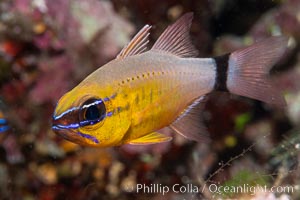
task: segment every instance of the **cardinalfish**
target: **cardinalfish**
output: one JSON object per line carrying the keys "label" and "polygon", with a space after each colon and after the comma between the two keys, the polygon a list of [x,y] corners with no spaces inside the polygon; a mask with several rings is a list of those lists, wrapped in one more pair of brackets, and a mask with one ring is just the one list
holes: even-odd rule
{"label": "cardinalfish", "polygon": [[281,36],[273,37],[234,52],[212,58],[195,58],[198,54],[189,37],[189,31],[193,17],[193,13],[187,13],[166,29],[161,35],[151,49],[147,51],[148,37],[151,26],[145,25],[114,59],[92,73],[73,89],[67,93],[59,100],[53,115],[53,130],[66,139],[81,145],[104,147],[117,146],[125,144],[150,144],[170,141],[172,137],[164,135],[158,132],[161,128],[168,127],[187,138],[200,142],[207,141],[209,137],[205,127],[201,122],[201,108],[204,103],[204,96],[213,91],[223,91],[251,98],[275,105],[282,106],[286,104],[278,89],[272,85],[267,75],[270,69],[279,59],[283,54],[287,45],[287,38]]}
{"label": "cardinalfish", "polygon": [[0,134],[5,133],[8,129],[9,131],[9,126],[6,119],[5,119],[4,115],[0,110]]}

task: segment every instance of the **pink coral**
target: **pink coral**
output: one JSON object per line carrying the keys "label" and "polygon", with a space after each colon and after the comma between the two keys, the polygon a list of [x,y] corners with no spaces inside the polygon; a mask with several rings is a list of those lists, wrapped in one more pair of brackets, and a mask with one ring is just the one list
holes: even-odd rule
{"label": "pink coral", "polygon": [[37,80],[37,83],[34,88],[30,91],[29,96],[32,101],[39,104],[49,101],[54,102],[58,100],[60,96],[62,96],[70,87],[70,79],[73,66],[72,62],[68,56],[60,56],[54,58],[49,62],[42,60],[40,64],[40,68],[41,72]]}

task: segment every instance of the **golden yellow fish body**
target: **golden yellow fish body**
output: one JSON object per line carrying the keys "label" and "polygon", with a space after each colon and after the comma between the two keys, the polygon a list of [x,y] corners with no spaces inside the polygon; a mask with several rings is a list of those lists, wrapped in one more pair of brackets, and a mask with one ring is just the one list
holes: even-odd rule
{"label": "golden yellow fish body", "polygon": [[[114,60],[100,68],[93,73],[60,100],[59,105],[70,105],[71,101],[75,105],[77,105],[76,98],[81,95],[85,98],[79,100],[82,102],[91,97],[95,98],[110,99],[105,102],[107,111],[114,114],[103,120],[103,123],[87,127],[82,127],[78,130],[85,134],[92,134],[103,144],[110,146],[120,145],[126,143],[169,125],[197,98],[212,90],[214,82],[213,77],[215,76],[211,66],[214,64],[212,59],[201,59],[203,66],[199,68],[199,60],[182,58],[169,54],[152,51],[126,58],[122,60]],[[56,115],[60,114],[68,108],[63,106],[57,108]],[[97,128],[101,125],[101,131]],[[86,138],[87,142],[92,142]]]}
{"label": "golden yellow fish body", "polygon": [[285,101],[278,90],[271,83],[267,76],[268,71],[284,52],[288,40],[284,37],[274,37],[235,52],[214,58],[194,58],[198,54],[189,40],[188,33],[193,15],[189,13],[182,17],[164,31],[150,51],[146,51],[150,26],[146,25],[119,54],[116,59],[108,63],[88,76],[77,86],[60,99],[54,112],[52,129],[57,133],[67,139],[78,144],[102,147],[107,147],[125,144],[147,144],[170,141],[171,137],[155,132],[162,128],[168,126],[178,133],[190,139],[200,142],[208,138],[205,128],[201,122],[200,115],[204,95],[213,91],[224,91],[256,99],[276,105],[284,105]]}

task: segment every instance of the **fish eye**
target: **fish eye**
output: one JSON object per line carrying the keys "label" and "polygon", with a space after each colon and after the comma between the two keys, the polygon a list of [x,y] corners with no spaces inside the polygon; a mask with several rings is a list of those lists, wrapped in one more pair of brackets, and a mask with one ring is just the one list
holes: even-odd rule
{"label": "fish eye", "polygon": [[92,125],[101,121],[105,118],[106,114],[106,108],[104,102],[100,99],[89,99],[83,103],[80,109],[79,116],[79,122],[80,126]]}

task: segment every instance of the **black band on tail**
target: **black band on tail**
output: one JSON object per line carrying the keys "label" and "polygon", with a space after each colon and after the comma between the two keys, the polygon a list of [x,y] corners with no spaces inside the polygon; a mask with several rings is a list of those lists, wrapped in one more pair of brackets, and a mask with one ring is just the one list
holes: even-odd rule
{"label": "black band on tail", "polygon": [[230,54],[229,52],[228,54],[227,54],[220,56],[214,58],[216,63],[216,77],[215,81],[214,90],[220,91],[224,91],[228,92],[227,83],[226,85],[227,80],[228,66],[228,62]]}

